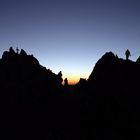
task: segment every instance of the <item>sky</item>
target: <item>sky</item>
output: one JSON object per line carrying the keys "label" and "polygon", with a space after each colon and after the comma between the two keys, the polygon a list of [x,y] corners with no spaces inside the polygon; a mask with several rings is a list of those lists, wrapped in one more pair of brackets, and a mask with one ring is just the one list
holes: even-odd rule
{"label": "sky", "polygon": [[24,49],[28,54],[32,54],[39,60],[40,64],[52,70],[56,74],[61,70],[63,74],[63,78],[67,77],[70,83],[74,83],[78,82],[79,78],[88,78],[93,69],[96,62],[100,59],[102,55],[106,52],[112,51],[120,57],[125,59],[125,53],[126,49],[129,49],[132,55],[130,58],[135,61],[140,54],[140,0],[0,0],[0,56],[2,55],[3,51],[8,50],[11,45],[14,48]]}

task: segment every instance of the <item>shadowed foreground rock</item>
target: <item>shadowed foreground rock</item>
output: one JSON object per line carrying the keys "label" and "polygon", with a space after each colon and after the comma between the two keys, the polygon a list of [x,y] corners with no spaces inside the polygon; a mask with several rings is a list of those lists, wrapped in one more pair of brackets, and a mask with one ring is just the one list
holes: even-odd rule
{"label": "shadowed foreground rock", "polygon": [[37,59],[33,55],[29,55],[23,50],[15,52],[11,46],[9,50],[4,52],[0,61],[0,94],[1,122],[0,120],[1,134],[0,139],[31,140],[91,140],[109,140],[140,139],[140,88],[139,84],[140,74],[140,58],[135,62],[128,59],[125,60],[117,57],[111,52],[106,53],[96,64],[88,79],[88,80],[81,78],[76,85],[68,85],[68,79],[65,79],[65,86],[62,85],[62,74],[61,70],[57,75],[50,70],[40,65]]}

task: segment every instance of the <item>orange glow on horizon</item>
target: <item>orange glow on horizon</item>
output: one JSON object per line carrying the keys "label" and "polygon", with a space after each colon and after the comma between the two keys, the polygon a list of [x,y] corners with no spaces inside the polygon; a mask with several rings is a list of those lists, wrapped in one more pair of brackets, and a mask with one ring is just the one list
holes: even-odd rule
{"label": "orange glow on horizon", "polygon": [[[67,78],[68,80],[68,84],[70,85],[74,85],[79,82],[80,79],[79,78],[77,79]],[[64,79],[65,79],[64,77],[62,85],[63,83],[64,85]]]}
{"label": "orange glow on horizon", "polygon": [[75,79],[71,80],[73,79],[69,80],[68,79],[68,84],[71,85],[76,85],[74,84],[78,83],[79,80],[73,80]]}
{"label": "orange glow on horizon", "polygon": [[64,83],[64,79],[67,78],[68,80],[68,84],[70,85],[74,85],[79,82],[80,78],[84,78],[87,79],[87,76],[84,75],[83,77],[77,76],[79,75],[73,75],[75,74],[71,75],[73,74],[69,75],[64,75],[63,80],[63,85]]}

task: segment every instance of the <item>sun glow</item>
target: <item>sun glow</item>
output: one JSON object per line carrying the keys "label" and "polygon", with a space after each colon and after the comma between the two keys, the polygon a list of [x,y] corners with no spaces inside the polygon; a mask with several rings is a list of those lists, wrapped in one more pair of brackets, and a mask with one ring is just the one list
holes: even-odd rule
{"label": "sun glow", "polygon": [[[66,77],[68,79],[68,83],[69,85],[73,85],[79,82],[80,78],[84,78],[87,79],[88,77],[88,75],[84,74],[80,75],[82,74],[78,75],[80,74],[63,74],[63,81]],[[64,85],[64,80],[63,83]]]}
{"label": "sun glow", "polygon": [[70,85],[73,85],[77,83],[79,81],[79,77],[67,77],[68,81],[69,86]]}

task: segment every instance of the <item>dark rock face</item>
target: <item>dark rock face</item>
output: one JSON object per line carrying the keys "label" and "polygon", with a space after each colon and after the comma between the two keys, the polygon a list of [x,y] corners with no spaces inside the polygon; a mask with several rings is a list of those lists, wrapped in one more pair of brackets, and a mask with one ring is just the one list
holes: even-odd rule
{"label": "dark rock face", "polygon": [[59,82],[60,79],[62,83],[62,77],[55,74],[48,70],[44,67],[40,65],[37,59],[32,55],[27,55],[27,53],[22,49],[20,53],[15,53],[15,51],[11,48],[10,47],[9,52],[5,51],[2,56],[2,58],[0,61],[0,82],[1,84],[6,83],[18,85],[19,84],[29,84],[27,83],[34,84],[38,84],[40,83],[45,85],[49,84],[50,86],[61,85]]}
{"label": "dark rock face", "polygon": [[[2,59],[0,59],[0,102],[2,122],[1,123],[2,132],[6,140],[10,138],[15,139],[43,139],[51,134],[48,133],[56,133],[49,129],[56,126],[56,122],[53,118],[57,113],[58,108],[61,106],[59,97],[57,97],[62,91],[62,73],[61,75],[53,73],[51,70],[47,69],[39,64],[38,60],[32,55],[28,55],[23,49],[19,54],[15,52],[12,47],[8,50],[10,51],[5,51],[2,56]],[[59,119],[61,115],[58,115]],[[54,136],[49,136],[52,137]]]}
{"label": "dark rock face", "polygon": [[140,70],[139,59],[135,62],[134,62],[130,60],[124,60],[117,57],[111,52],[109,52],[104,55],[96,64],[88,80],[88,92],[90,99],[88,100],[89,102],[89,106],[88,106],[90,114],[95,121],[91,121],[93,122],[89,124],[92,128],[92,130],[96,130],[98,132],[94,135],[100,139],[135,139],[139,139],[140,137],[140,129],[137,127],[140,126],[139,119],[140,115],[140,101],[139,103],[140,97],[140,89],[139,84],[140,74]]}
{"label": "dark rock face", "polygon": [[124,60],[117,57],[111,52],[107,53],[97,62],[93,71],[89,77],[88,82],[88,84],[97,88],[97,87],[103,90],[108,88],[108,90],[110,89],[114,90],[115,93],[117,89],[118,90],[123,90],[121,89],[125,87],[134,88],[132,89],[136,88],[138,80],[139,80],[140,76],[139,71],[140,67],[137,59],[137,62],[135,62],[128,60]]}
{"label": "dark rock face", "polygon": [[111,52],[106,53],[96,64],[88,80],[81,78],[77,84],[72,86],[68,85],[68,79],[65,79],[65,86],[62,85],[62,74],[61,70],[57,75],[50,70],[40,65],[37,59],[33,55],[29,55],[23,50],[15,52],[15,51],[11,46],[9,50],[4,52],[0,61],[0,107],[1,119],[0,123],[2,128],[0,139],[31,140],[72,140],[85,140],[90,139],[101,140],[136,139],[140,140],[140,88],[139,84],[140,74],[140,57],[134,62],[128,59],[124,60],[119,58]]}

